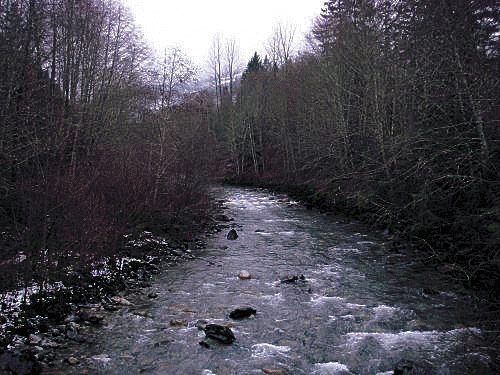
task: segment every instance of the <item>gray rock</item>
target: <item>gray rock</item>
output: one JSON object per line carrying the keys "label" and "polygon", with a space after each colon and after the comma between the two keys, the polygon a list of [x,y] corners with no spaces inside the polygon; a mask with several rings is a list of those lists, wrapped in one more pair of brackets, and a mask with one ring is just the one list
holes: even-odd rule
{"label": "gray rock", "polygon": [[83,321],[89,322],[93,324],[97,324],[101,322],[104,318],[104,315],[98,312],[98,310],[94,308],[89,309],[81,310],[79,314],[80,315],[80,319]]}
{"label": "gray rock", "polygon": [[302,282],[306,281],[306,279],[304,275],[298,275],[300,276],[295,275],[291,276],[287,276],[279,281],[283,284],[291,284],[299,282],[297,281],[302,281]]}
{"label": "gray rock", "polygon": [[43,339],[45,340],[42,340],[41,345],[44,348],[58,348],[60,345],[57,343],[53,341],[47,339]]}
{"label": "gray rock", "polygon": [[206,320],[199,320],[195,323],[195,327],[199,329],[200,330],[204,330],[206,326],[208,323],[208,321]]}
{"label": "gray rock", "polygon": [[34,334],[30,334],[29,337],[29,344],[32,345],[38,346],[39,345],[42,343],[42,339],[41,337]]}
{"label": "gray rock", "polygon": [[247,318],[251,316],[256,314],[257,312],[254,308],[250,307],[240,307],[233,310],[230,314],[230,318],[233,319],[237,320]]}
{"label": "gray rock", "polygon": [[71,322],[67,324],[65,328],[66,332],[66,336],[70,339],[75,340],[78,338],[78,332],[80,328],[80,326],[74,322]]}
{"label": "gray rock", "polygon": [[66,362],[71,365],[76,365],[80,362],[77,358],[73,357],[68,357],[67,359],[66,357]]}
{"label": "gray rock", "polygon": [[215,324],[207,324],[204,329],[205,334],[207,339],[209,338],[226,345],[232,344],[236,339],[231,329],[227,327]]}
{"label": "gray rock", "polygon": [[228,233],[227,235],[227,239],[230,240],[236,240],[238,237],[238,235],[235,229],[231,229]]}

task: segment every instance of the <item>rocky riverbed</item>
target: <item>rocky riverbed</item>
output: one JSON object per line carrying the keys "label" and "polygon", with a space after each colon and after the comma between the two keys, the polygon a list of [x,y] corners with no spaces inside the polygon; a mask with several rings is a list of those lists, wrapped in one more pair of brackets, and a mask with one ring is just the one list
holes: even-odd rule
{"label": "rocky riverbed", "polygon": [[[78,364],[79,360],[73,357],[66,357],[59,355],[63,349],[74,344],[80,344],[86,341],[86,334],[89,330],[101,327],[104,320],[109,318],[115,312],[125,307],[130,307],[136,304],[128,300],[143,294],[144,288],[150,287],[153,277],[173,265],[194,258],[193,252],[205,247],[206,236],[221,231],[220,222],[222,217],[216,205],[214,214],[190,229],[184,225],[174,225],[169,228],[173,232],[164,237],[145,230],[125,236],[124,247],[121,252],[122,256],[96,263],[90,272],[83,273],[79,272],[74,274],[74,283],[66,285],[60,282],[46,286],[42,294],[38,285],[32,285],[17,291],[8,292],[1,295],[0,326],[0,374],[34,374],[42,372],[51,372],[56,362],[72,365]],[[193,230],[203,229],[194,235],[180,235],[174,232]],[[150,300],[157,297],[157,293],[151,292],[145,297]]]}

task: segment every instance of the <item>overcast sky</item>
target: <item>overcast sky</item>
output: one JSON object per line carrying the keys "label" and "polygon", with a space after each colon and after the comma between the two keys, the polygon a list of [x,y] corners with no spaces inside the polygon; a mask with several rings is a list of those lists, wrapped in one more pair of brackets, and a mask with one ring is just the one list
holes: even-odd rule
{"label": "overcast sky", "polygon": [[280,22],[296,26],[296,39],[298,43],[302,42],[304,33],[309,31],[313,20],[320,12],[325,0],[168,0],[122,0],[130,8],[147,41],[155,48],[160,51],[167,47],[176,46],[181,48],[198,66],[203,67],[206,63],[209,49],[214,36],[218,33],[224,38],[235,38],[239,44],[241,59],[244,64],[250,59],[254,51],[264,54],[264,44],[271,34],[274,26]]}

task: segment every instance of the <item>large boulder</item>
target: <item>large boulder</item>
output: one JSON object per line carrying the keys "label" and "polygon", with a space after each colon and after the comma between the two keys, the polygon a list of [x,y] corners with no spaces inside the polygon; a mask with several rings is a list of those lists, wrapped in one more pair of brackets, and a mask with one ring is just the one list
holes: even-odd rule
{"label": "large boulder", "polygon": [[233,343],[236,339],[231,329],[225,326],[214,324],[208,324],[203,328],[207,339],[212,339],[220,343],[228,345]]}

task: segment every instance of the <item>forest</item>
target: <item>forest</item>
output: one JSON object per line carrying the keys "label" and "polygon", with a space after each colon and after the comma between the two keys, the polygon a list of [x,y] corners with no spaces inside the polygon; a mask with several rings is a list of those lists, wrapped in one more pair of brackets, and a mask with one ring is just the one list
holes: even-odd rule
{"label": "forest", "polygon": [[210,185],[223,182],[266,187],[293,194],[317,208],[343,214],[397,236],[398,240],[416,248],[422,261],[452,275],[469,288],[496,291],[500,290],[500,236],[499,27],[500,8],[495,0],[327,0],[308,37],[308,45],[293,53],[291,29],[279,26],[265,56],[251,55],[240,79],[235,64],[234,43],[215,43],[212,50],[211,87],[199,87],[194,63],[176,47],[159,54],[146,44],[129,11],[118,0],[0,0],[0,293],[36,284],[42,290],[55,282],[69,282],[77,272],[90,272],[95,262],[112,259],[123,245],[124,236],[141,228],[154,228],[168,232],[169,227],[180,223],[188,226],[206,216],[213,204],[209,196]]}
{"label": "forest", "polygon": [[195,216],[205,211],[207,178],[215,139],[207,126],[208,106],[202,95],[186,95],[183,89],[195,79],[189,59],[178,49],[170,49],[158,58],[139,35],[130,14],[119,2],[103,0],[69,1],[2,1],[0,5],[0,105],[1,130],[0,141],[0,215],[2,260],[1,289],[6,290],[35,282],[42,286],[55,281],[63,281],[78,269],[88,269],[94,261],[113,255],[127,233],[141,223],[157,222],[164,226],[179,217]]}
{"label": "forest", "polygon": [[291,192],[324,210],[340,212],[399,235],[419,249],[423,261],[440,265],[466,285],[499,289],[500,202],[499,187],[499,111],[498,82],[499,72],[498,26],[499,8],[495,1],[327,1],[311,32],[309,47],[294,57],[290,56],[292,29],[279,26],[264,59],[256,53],[249,62],[242,78],[240,91],[232,97],[221,92],[221,108],[217,113],[215,130],[218,140],[223,140],[233,169],[226,176],[229,181],[271,187]]}

